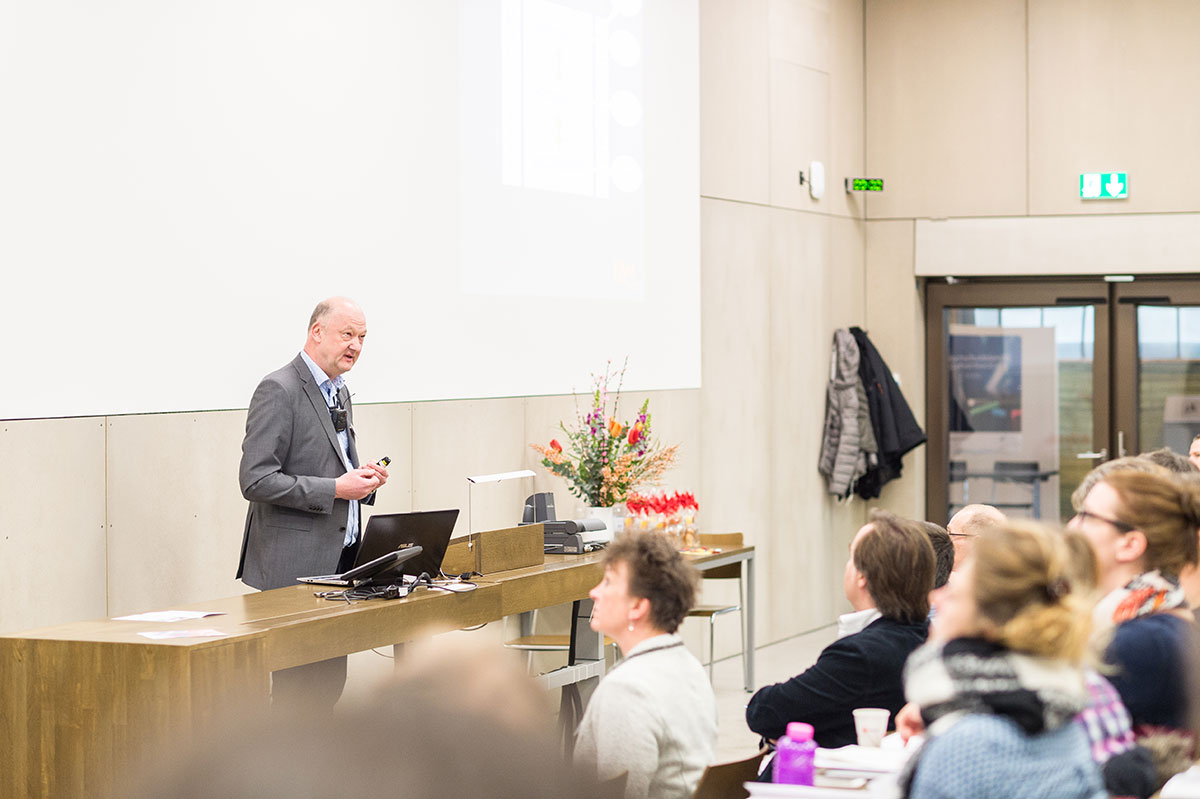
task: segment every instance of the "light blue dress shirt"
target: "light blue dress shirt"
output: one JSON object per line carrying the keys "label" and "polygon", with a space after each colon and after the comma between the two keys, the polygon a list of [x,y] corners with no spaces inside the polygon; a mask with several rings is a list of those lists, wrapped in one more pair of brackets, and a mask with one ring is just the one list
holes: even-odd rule
{"label": "light blue dress shirt", "polygon": [[[327,407],[331,408],[335,406],[337,394],[346,382],[341,374],[331,380],[324,372],[305,352],[301,351],[301,356],[312,374],[325,399]],[[358,539],[360,511],[358,500],[350,500],[344,545],[348,547]],[[349,428],[337,434],[341,446],[343,462],[348,472],[354,470],[349,455]]]}

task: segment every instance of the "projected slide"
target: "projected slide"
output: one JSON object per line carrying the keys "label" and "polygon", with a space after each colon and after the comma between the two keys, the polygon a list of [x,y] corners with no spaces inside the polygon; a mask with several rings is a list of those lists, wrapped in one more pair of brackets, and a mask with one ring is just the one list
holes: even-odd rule
{"label": "projected slide", "polygon": [[[520,294],[582,298],[644,299],[645,218],[642,59],[643,29],[639,3],[590,2],[568,5],[548,0],[503,0],[499,3],[463,1],[461,52],[471,57],[462,59],[460,81],[460,218],[465,235],[460,251],[461,285],[465,293]],[[496,248],[521,254],[509,270],[496,270]],[[579,241],[591,242],[587,249],[575,246]]]}
{"label": "projected slide", "polygon": [[632,389],[688,388],[700,385],[698,0],[242,0],[130,0],[120,3],[0,0],[0,263],[4,267],[7,340],[37,342],[21,366],[21,391],[0,393],[0,419],[244,408],[258,379],[292,358],[303,344],[307,317],[318,299],[342,293],[360,301],[368,318],[367,348],[350,377],[356,403],[558,394],[589,388],[589,373],[630,356],[625,385]]}

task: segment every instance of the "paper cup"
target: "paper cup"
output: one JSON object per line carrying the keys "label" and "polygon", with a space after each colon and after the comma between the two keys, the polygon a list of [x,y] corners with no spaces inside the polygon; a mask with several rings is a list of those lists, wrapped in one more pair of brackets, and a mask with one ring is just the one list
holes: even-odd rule
{"label": "paper cup", "polygon": [[860,708],[853,711],[858,746],[879,747],[886,733],[888,723],[890,716],[890,710],[879,708]]}

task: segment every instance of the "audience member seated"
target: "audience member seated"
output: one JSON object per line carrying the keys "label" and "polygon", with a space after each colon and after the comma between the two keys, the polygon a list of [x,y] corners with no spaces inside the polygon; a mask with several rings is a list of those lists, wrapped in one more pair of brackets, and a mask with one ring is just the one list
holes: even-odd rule
{"label": "audience member seated", "polygon": [[526,675],[524,663],[509,652],[467,636],[451,635],[408,646],[394,677],[359,697],[345,697],[333,714],[245,714],[198,741],[187,735],[172,748],[148,754],[157,772],[135,785],[121,785],[114,792],[116,796],[183,799],[295,799],[299,797],[381,797],[414,799],[434,794],[471,799],[512,796],[551,799],[567,796],[606,797],[601,787],[582,779],[563,762],[546,693]]}
{"label": "audience member seated", "polygon": [[1150,460],[1137,456],[1125,456],[1104,462],[1089,471],[1071,496],[1072,507],[1077,511],[1082,507],[1083,501],[1090,490],[1107,475],[1117,470],[1125,470],[1164,475],[1170,474],[1167,470]]}
{"label": "audience member seated", "polygon": [[1138,454],[1138,457],[1152,462],[1175,474],[1197,473],[1197,468],[1188,457],[1178,454],[1166,447]]}
{"label": "audience member seated", "polygon": [[594,691],[578,729],[575,747],[576,762],[586,771],[605,781],[627,771],[626,799],[682,799],[690,797],[705,769],[715,758],[717,724],[715,695],[702,666],[685,647],[676,630],[694,603],[699,575],[661,534],[645,533],[621,536],[606,549],[604,579],[589,594],[594,603],[591,628],[612,638],[625,655]]}
{"label": "audience member seated", "polygon": [[935,556],[935,565],[934,590],[940,588],[945,585],[953,569],[956,555],[954,544],[946,529],[933,522],[927,521],[921,521],[917,523],[927,535],[933,548]]}
{"label": "audience member seated", "polygon": [[1197,563],[1197,529],[1200,525],[1200,496],[1192,482],[1157,474],[1116,469],[1091,487],[1070,526],[1089,537],[1097,556],[1101,597],[1093,612],[1095,632],[1106,645],[1104,659],[1115,668],[1109,677],[1129,711],[1138,740],[1153,751],[1160,779],[1164,781],[1193,756],[1194,706],[1189,700],[1194,694],[1195,634],[1192,617],[1178,576],[1183,568]]}
{"label": "audience member seated", "polygon": [[991,505],[979,504],[972,504],[964,507],[953,515],[947,525],[947,530],[954,545],[955,553],[954,570],[959,569],[971,551],[975,539],[985,531],[1002,525],[1007,521],[1003,513]]}
{"label": "audience member seated", "polygon": [[929,539],[917,523],[874,509],[868,522],[857,533],[851,544],[844,575],[844,592],[854,611],[839,618],[839,639],[825,648],[814,665],[791,680],[762,688],[752,698],[745,712],[749,729],[772,741],[783,735],[789,722],[802,721],[813,725],[818,746],[832,748],[857,742],[852,711],[861,707],[886,708],[894,714],[903,706],[902,669],[909,654],[924,642],[927,632],[928,598],[934,579],[935,559]]}
{"label": "audience member seated", "polygon": [[[1075,719],[1087,735],[1093,760],[1101,769],[1106,788],[1111,796],[1144,798],[1151,796],[1157,789],[1155,770],[1149,751],[1136,743],[1128,711],[1116,690],[1104,676],[1085,662],[1083,673],[1088,690],[1088,704]],[[1077,530],[1065,530],[1062,535],[1068,551],[1069,577],[1074,591],[1089,608],[1093,605],[1099,578],[1098,566],[1094,551],[1087,537]]]}
{"label": "audience member seated", "polygon": [[932,641],[912,654],[905,669],[905,692],[921,713],[915,725],[927,732],[926,742],[900,780],[912,799],[1019,797],[1026,799],[1099,799],[1106,795],[1082,728],[1071,721],[1086,704],[1087,692],[1079,664],[1087,642],[1088,618],[1085,604],[1070,592],[1066,548],[1054,531],[1034,525],[1014,523],[979,534],[973,552],[937,598],[939,634],[949,639]]}
{"label": "audience member seated", "polygon": [[[1187,602],[1194,616],[1200,621],[1200,566],[1193,564],[1188,564],[1181,571],[1179,576],[1180,584],[1184,591]],[[1195,491],[1200,491],[1200,470],[1189,473],[1183,473],[1176,475],[1176,479],[1181,480]],[[1200,542],[1200,530],[1198,530],[1198,542]]]}
{"label": "audience member seated", "polygon": [[1200,433],[1194,437],[1189,448],[1188,458],[1200,471]]}

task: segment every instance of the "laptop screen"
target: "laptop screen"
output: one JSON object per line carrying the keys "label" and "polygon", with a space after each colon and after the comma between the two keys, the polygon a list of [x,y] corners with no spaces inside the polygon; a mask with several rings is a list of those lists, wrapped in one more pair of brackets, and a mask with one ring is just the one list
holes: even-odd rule
{"label": "laptop screen", "polygon": [[388,514],[375,514],[369,518],[363,536],[362,548],[358,554],[357,562],[366,562],[403,546],[415,544],[423,548],[421,554],[406,561],[396,571],[406,575],[416,576],[424,572],[436,579],[459,513],[458,509]]}

